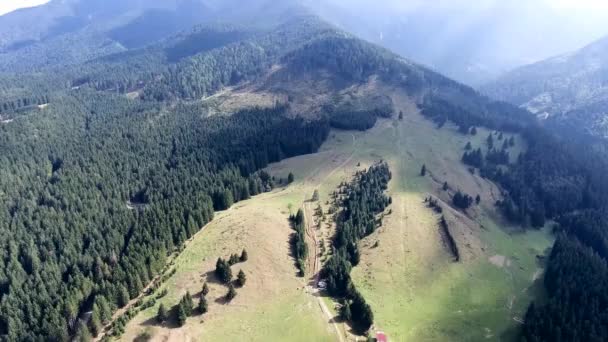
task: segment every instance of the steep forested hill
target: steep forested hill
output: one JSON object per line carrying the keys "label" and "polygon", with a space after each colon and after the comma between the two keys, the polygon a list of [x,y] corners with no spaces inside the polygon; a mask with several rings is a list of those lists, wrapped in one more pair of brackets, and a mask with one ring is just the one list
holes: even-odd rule
{"label": "steep forested hill", "polygon": [[604,137],[608,136],[608,129],[606,121],[608,98],[608,65],[607,61],[608,51],[608,38],[604,38],[577,51],[514,70],[482,88],[484,92],[492,96],[521,106],[543,118],[594,135]]}

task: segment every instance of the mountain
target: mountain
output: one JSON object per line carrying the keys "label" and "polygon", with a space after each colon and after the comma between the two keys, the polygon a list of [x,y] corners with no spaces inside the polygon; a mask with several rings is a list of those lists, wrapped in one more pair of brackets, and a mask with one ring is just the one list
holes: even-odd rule
{"label": "mountain", "polygon": [[529,110],[551,123],[566,125],[572,128],[581,130],[595,136],[608,137],[608,36],[577,51],[556,57],[517,69],[482,87],[482,91],[493,97],[513,103]]}
{"label": "mountain", "polygon": [[[428,66],[458,81],[474,86],[481,85],[515,68],[578,48],[603,35],[605,11],[567,11],[549,1],[510,2],[490,0],[475,3],[459,0],[430,2],[414,1],[328,0],[307,0],[308,5],[325,19],[354,34]],[[545,39],[549,36],[559,36],[561,39]]]}
{"label": "mountain", "polygon": [[[217,311],[196,323],[206,329],[207,318],[237,325],[241,337],[251,329],[228,311],[248,308],[229,304],[236,294],[227,269],[243,260],[219,245],[208,246],[219,273],[196,268],[188,278],[169,278],[190,266],[175,262],[186,244],[220,212],[229,215],[234,204],[270,192],[290,195],[277,209],[255,208],[256,225],[250,233],[240,235],[241,220],[230,226],[228,238],[235,243],[265,233],[266,215],[280,218],[279,234],[287,233],[292,203],[310,205],[305,196],[293,195],[289,186],[305,187],[336,200],[330,209],[340,221],[326,248],[332,255],[322,272],[333,294],[344,306],[342,317],[359,334],[367,332],[375,319],[365,298],[378,282],[365,281],[360,293],[348,272],[364,257],[358,242],[378,229],[384,216],[397,216],[398,227],[418,225],[410,207],[425,213],[420,238],[442,258],[448,245],[450,261],[419,270],[424,290],[450,275],[432,311],[451,301],[460,311],[462,300],[470,300],[474,320],[479,321],[479,296],[464,284],[470,266],[478,273],[486,308],[513,325],[514,304],[521,315],[533,296],[527,286],[541,274],[539,259],[547,263],[547,305],[531,305],[522,330],[527,340],[605,340],[608,287],[589,284],[608,284],[606,214],[608,160],[602,152],[542,127],[530,112],[485,96],[422,65],[336,27],[295,2],[243,1],[73,1],[54,1],[38,9],[18,11],[0,19],[7,29],[9,20],[19,24],[6,31],[0,87],[0,230],[3,257],[0,261],[0,339],[11,341],[62,341],[120,337],[129,321],[144,309],[167,303],[172,320],[147,317],[145,324],[170,329],[183,341],[180,328],[193,314],[191,289],[207,278],[213,290],[229,288],[228,295],[214,293]],[[354,180],[335,189],[317,189],[318,172],[292,186],[293,176],[277,177],[267,171],[270,164],[318,152],[337,165],[324,178],[341,173]],[[252,259],[264,254],[266,248],[288,253],[288,240],[297,246],[298,255],[305,255],[304,235],[301,215],[291,215],[295,224],[293,237],[281,236],[275,245],[249,251]],[[510,234],[530,230],[534,245],[546,246],[547,219],[557,223],[558,243],[545,261],[543,250],[522,248]],[[407,186],[409,203],[384,212],[392,200],[388,195],[389,164],[399,164],[398,186]],[[263,329],[270,319],[286,326],[285,317],[313,307],[281,303],[290,313],[266,315],[266,306],[255,307],[255,316]],[[388,255],[381,260],[384,277],[390,274],[391,248],[409,253],[403,244],[362,242]],[[370,164],[385,159],[368,173],[344,168],[359,152]],[[449,226],[454,218],[471,244],[461,244],[462,258]],[[325,143],[351,142],[352,154],[322,150]],[[386,159],[366,148],[390,142],[393,159]],[[416,301],[400,282],[393,302]],[[484,280],[499,274],[509,279],[493,289]],[[478,336],[514,334],[479,326]],[[303,281],[290,283],[300,297],[310,295]],[[449,321],[447,333],[454,331],[453,310],[436,314]],[[267,284],[263,267],[247,283]],[[402,259],[417,265],[433,252]],[[463,194],[459,185],[465,178],[474,192]],[[510,305],[491,296],[495,292],[508,295]],[[376,126],[384,130],[372,139],[365,133]],[[166,282],[179,286],[178,292],[167,294]],[[467,294],[454,301],[455,285]],[[578,310],[585,302],[598,303],[587,310]],[[188,254],[191,260],[208,260],[199,254]],[[283,294],[261,292],[265,300]],[[398,238],[407,238],[406,229],[398,229]],[[290,264],[282,272],[296,277]],[[471,262],[464,258],[475,253],[481,256]],[[205,314],[205,298],[196,314]],[[514,251],[509,260],[502,254],[510,248]],[[430,192],[443,198],[440,202],[428,196]],[[412,123],[424,130],[412,133]],[[452,177],[452,185],[438,177]],[[508,233],[496,226],[503,221]],[[320,170],[326,166],[307,162]]]}
{"label": "mountain", "polygon": [[255,1],[244,5],[235,0],[221,2],[210,0],[154,0],[150,1],[54,0],[41,6],[18,10],[0,17],[0,71],[23,71],[76,64],[115,53],[139,48],[189,29],[194,25],[218,22],[252,25],[252,21],[248,18],[264,16],[266,21],[256,21],[255,26],[266,27],[274,25],[291,7],[296,7],[295,2],[287,1],[275,4],[270,1]]}

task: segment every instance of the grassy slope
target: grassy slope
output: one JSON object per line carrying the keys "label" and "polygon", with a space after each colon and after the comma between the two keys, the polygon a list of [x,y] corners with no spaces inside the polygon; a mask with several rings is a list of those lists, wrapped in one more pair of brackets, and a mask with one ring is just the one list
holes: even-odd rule
{"label": "grassy slope", "polygon": [[[240,203],[230,210],[217,215],[216,219],[196,235],[177,261],[177,273],[166,284],[170,294],[161,301],[169,305],[175,304],[188,288],[193,293],[199,293],[206,274],[214,268],[215,259],[247,248],[251,259],[246,263],[233,266],[233,274],[243,267],[249,281],[230,305],[217,304],[214,299],[226,293],[223,286],[212,284],[209,313],[203,318],[195,316],[181,329],[160,327],[151,323],[158,306],[141,312],[128,326],[124,339],[131,340],[144,331],[150,331],[157,340],[265,340],[313,341],[336,340],[335,334],[314,299],[305,289],[305,280],[295,277],[296,270],[289,255],[288,206],[295,210],[318,188],[322,203],[341,181],[349,179],[354,172],[380,159],[389,160],[394,177],[389,188],[394,202],[382,228],[363,242],[362,262],[352,273],[354,280],[374,310],[377,328],[384,330],[396,341],[457,340],[494,340],[511,337],[518,323],[513,318],[521,317],[535,291],[530,287],[539,269],[535,256],[542,253],[550,244],[550,235],[542,231],[517,234],[513,228],[502,227],[492,206],[500,192],[492,184],[470,173],[460,160],[465,143],[470,140],[474,147],[482,146],[489,132],[481,129],[475,138],[458,135],[453,127],[435,128],[433,124],[421,117],[408,101],[395,96],[397,108],[406,114],[404,121],[382,120],[368,133],[335,131],[317,154],[292,158],[271,166],[269,170],[280,178],[292,171],[298,180],[290,187]],[[453,187],[482,197],[482,206],[469,211],[472,220],[457,212],[449,210],[445,213],[464,260],[454,264],[442,243],[437,224],[438,216],[424,206],[423,198],[431,193],[448,202],[449,196],[439,189],[444,179]],[[331,235],[331,229],[319,229],[316,234],[328,244]],[[424,162],[432,175],[420,178],[419,171]],[[524,147],[519,139],[513,157]]]}

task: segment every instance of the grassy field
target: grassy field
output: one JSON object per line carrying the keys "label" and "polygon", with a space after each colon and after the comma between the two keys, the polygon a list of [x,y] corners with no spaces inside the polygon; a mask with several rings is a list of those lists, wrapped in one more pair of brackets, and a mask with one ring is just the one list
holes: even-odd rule
{"label": "grassy field", "polygon": [[[551,245],[551,237],[546,230],[523,233],[515,227],[508,227],[495,212],[494,203],[501,195],[493,184],[471,173],[460,161],[465,144],[470,141],[474,148],[485,146],[488,131],[480,128],[476,136],[464,136],[448,125],[438,130],[433,124],[420,116],[408,100],[394,95],[397,112],[403,109],[405,120],[382,120],[369,132],[334,131],[318,153],[284,160],[267,168],[274,175],[285,178],[290,171],[296,175],[296,182],[292,185],[238,204],[229,210],[218,214],[216,219],[195,236],[176,261],[177,273],[164,285],[170,293],[161,301],[171,307],[187,290],[197,295],[219,256],[227,257],[246,248],[250,257],[248,262],[233,266],[233,274],[242,268],[247,274],[248,282],[229,305],[216,302],[227,290],[223,285],[211,283],[209,313],[203,317],[193,316],[182,329],[160,326],[152,321],[159,305],[141,312],[128,326],[123,340],[132,340],[146,331],[156,340],[336,341],[338,337],[306,285],[308,279],[296,277],[296,269],[290,256],[288,242],[291,232],[287,220],[290,209],[294,211],[318,189],[322,205],[341,181],[348,180],[355,172],[380,159],[388,161],[394,176],[389,189],[393,198],[392,211],[378,231],[362,242],[362,263],[351,272],[355,283],[372,307],[375,315],[375,328],[387,332],[391,341],[448,341],[511,340],[531,299],[540,294],[534,284],[542,270],[536,259]],[[438,216],[425,206],[423,199],[431,194],[447,203],[456,188],[481,197],[481,205],[471,209],[465,214],[452,210],[444,202],[444,213],[460,250],[462,262],[454,263],[439,233]],[[333,233],[330,226],[324,226],[316,232],[321,241],[328,245]],[[511,154],[513,159],[526,147],[517,136],[517,143]],[[430,172],[424,178],[419,175],[423,163]],[[445,192],[440,188],[446,180],[452,190]],[[348,339],[347,327],[339,325]],[[325,299],[332,310],[333,302]]]}

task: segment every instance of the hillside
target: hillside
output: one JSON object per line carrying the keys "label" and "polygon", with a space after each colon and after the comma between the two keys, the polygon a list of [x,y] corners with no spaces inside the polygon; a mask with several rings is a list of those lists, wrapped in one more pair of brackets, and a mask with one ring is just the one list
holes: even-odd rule
{"label": "hillside", "polygon": [[[174,34],[137,47],[39,69],[26,67],[0,76],[0,225],[4,255],[0,267],[0,338],[8,340],[170,339],[174,340],[234,338],[301,340],[304,332],[314,340],[349,340],[383,329],[399,340],[516,338],[522,333],[529,341],[605,337],[605,306],[579,311],[584,300],[605,304],[606,286],[587,292],[590,282],[608,282],[604,203],[608,203],[607,160],[597,151],[558,139],[525,110],[488,98],[425,67],[347,33],[305,11],[256,1],[227,12],[231,18],[250,18],[236,23],[203,23]],[[553,225],[558,238],[551,252],[546,251],[554,238],[547,227]],[[209,9],[238,3],[208,2]],[[544,287],[534,285],[545,268]],[[50,40],[40,44],[62,53]],[[140,2],[122,4],[140,10]],[[111,18],[100,22],[116,28]],[[260,13],[270,15],[261,23]]]}
{"label": "hillside", "polygon": [[[182,31],[187,31],[196,25],[216,23],[253,25],[267,28],[277,24],[285,15],[287,11],[297,8],[296,2],[286,1],[278,5],[265,0],[254,1],[244,5],[237,1],[188,0],[150,1],[53,0],[44,5],[20,10],[0,16],[0,72],[24,72],[52,67],[71,66],[112,54],[140,48],[172,36]],[[267,21],[254,23],[250,18],[258,17],[264,15]]]}
{"label": "hillside", "polygon": [[542,118],[593,135],[603,137],[608,136],[608,132],[606,124],[606,104],[608,97],[608,89],[605,84],[608,77],[608,65],[605,60],[608,55],[608,38],[603,38],[577,51],[514,70],[482,88],[483,92],[489,95],[515,104],[524,107]]}

